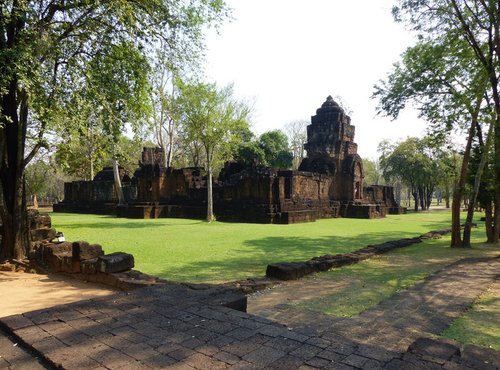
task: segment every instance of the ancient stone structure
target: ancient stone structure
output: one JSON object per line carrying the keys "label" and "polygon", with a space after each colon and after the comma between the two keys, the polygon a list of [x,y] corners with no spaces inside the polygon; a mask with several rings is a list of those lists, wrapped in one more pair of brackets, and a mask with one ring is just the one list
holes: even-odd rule
{"label": "ancient stone structure", "polygon": [[[308,141],[305,147],[308,155],[301,164],[298,171],[270,169],[256,166],[246,168],[237,163],[227,163],[213,185],[215,215],[219,220],[226,221],[269,223],[290,223],[312,221],[320,218],[337,217],[372,218],[383,217],[388,213],[405,212],[395,203],[392,187],[380,186],[363,187],[363,163],[357,152],[357,145],[354,141],[354,127],[350,123],[350,118],[332,98],[328,97],[312,118],[307,130]],[[129,184],[127,204],[116,206],[117,216],[136,218],[180,217],[187,218],[204,218],[206,213],[207,188],[203,168],[165,168],[161,148],[144,148],[139,167]],[[78,207],[91,210],[93,205],[101,205],[103,199],[113,206],[113,183],[110,179],[106,184],[96,177],[92,183],[78,182],[66,184],[64,202],[56,207],[55,211],[78,211]],[[109,186],[106,191],[100,187]]]}
{"label": "ancient stone structure", "polygon": [[[112,167],[105,167],[102,171],[98,172],[92,181],[77,181],[69,182],[64,184],[64,202],[53,204],[54,212],[60,212],[93,213],[96,214],[111,214],[115,212],[118,200],[114,185],[113,171]],[[119,168],[119,172],[126,201],[130,201],[136,198],[136,187],[132,182],[130,175],[123,168]]]}

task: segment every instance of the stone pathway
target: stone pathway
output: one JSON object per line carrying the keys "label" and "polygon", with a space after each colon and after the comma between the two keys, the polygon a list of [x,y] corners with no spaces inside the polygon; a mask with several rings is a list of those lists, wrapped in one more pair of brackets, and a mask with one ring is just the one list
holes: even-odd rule
{"label": "stone pathway", "polygon": [[[397,351],[405,351],[413,341],[422,336],[437,335],[450,325],[455,318],[460,317],[463,313],[481,293],[487,289],[500,274],[500,258],[476,259],[471,258],[458,261],[435,273],[423,281],[397,294],[353,318],[340,318],[286,305],[281,307],[267,307],[264,302],[251,309],[252,313],[270,318],[294,328],[300,332],[322,336],[330,336],[333,331],[335,337],[341,336],[360,343],[381,345],[385,348]],[[333,282],[332,288],[336,287]]]}
{"label": "stone pathway", "polygon": [[[384,302],[355,319],[327,322],[316,314],[316,321],[292,329],[274,321],[236,310],[244,308],[247,298],[235,290],[214,286],[164,285],[83,301],[1,318],[0,322],[14,335],[56,367],[67,369],[226,369],[432,369],[494,369],[500,366],[496,351],[485,357],[484,352],[461,349],[454,344],[445,344],[424,340],[413,344],[411,351],[407,352],[402,343],[402,335],[413,336],[414,323],[419,325],[434,324],[436,319],[450,321],[483,290],[489,285],[498,270],[500,259],[470,260],[455,264],[428,279],[423,283]],[[391,324],[392,332],[379,331],[378,323]],[[297,322],[298,318],[290,313],[284,319]],[[424,329],[426,334],[438,329],[437,325]],[[15,369],[23,367],[11,366],[8,361],[0,366]],[[3,340],[5,336],[0,333],[0,351],[4,349]],[[392,333],[400,339],[387,337]],[[406,323],[399,320],[406,317]]]}
{"label": "stone pathway", "polygon": [[33,370],[54,369],[47,364],[42,362],[39,358],[22,347],[19,343],[9,336],[4,331],[0,329],[0,369],[19,370]]}

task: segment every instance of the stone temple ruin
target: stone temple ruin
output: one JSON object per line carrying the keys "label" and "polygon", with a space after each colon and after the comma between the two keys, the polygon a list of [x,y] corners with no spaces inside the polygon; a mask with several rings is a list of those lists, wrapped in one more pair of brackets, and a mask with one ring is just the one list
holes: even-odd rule
{"label": "stone temple ruin", "polygon": [[[311,123],[307,128],[307,156],[300,165],[298,171],[273,169],[256,166],[246,167],[234,162],[227,163],[213,184],[214,210],[218,220],[226,221],[286,224],[335,217],[366,218],[378,218],[390,213],[403,213],[407,210],[399,206],[394,199],[393,188],[388,186],[364,186],[362,158],[357,154],[357,145],[354,141],[355,127],[351,125],[350,118],[330,95],[311,119]],[[115,213],[120,217],[141,218],[175,217],[203,219],[206,215],[207,185],[202,168],[184,168],[180,169],[166,168],[160,148],[144,148],[138,169],[132,178],[122,173],[125,186],[126,204],[117,205],[111,169],[104,169],[92,182],[78,181],[65,184],[65,200],[61,203],[54,205],[54,211],[68,212]]]}

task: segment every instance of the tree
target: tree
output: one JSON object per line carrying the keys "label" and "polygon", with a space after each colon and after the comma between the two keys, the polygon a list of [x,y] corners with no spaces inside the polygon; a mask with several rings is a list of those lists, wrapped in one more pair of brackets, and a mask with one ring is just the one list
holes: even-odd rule
{"label": "tree", "polygon": [[247,105],[234,99],[232,84],[223,88],[218,88],[215,84],[197,82],[181,85],[179,103],[182,110],[181,120],[188,138],[199,143],[203,146],[205,156],[207,175],[207,221],[212,222],[215,218],[213,210],[213,169],[216,162],[224,158],[226,154],[231,153],[241,137],[242,128],[247,127],[250,110]]}
{"label": "tree", "polygon": [[[55,161],[61,170],[68,175],[81,179],[89,181],[93,179],[96,173],[103,168],[108,159],[107,150],[109,146],[105,136],[101,129],[90,124],[86,126],[82,125],[76,132],[68,132],[67,139],[56,144]],[[72,131],[68,124],[66,131]]]}
{"label": "tree", "polygon": [[380,163],[378,159],[377,160],[363,159],[363,161],[364,183],[368,185],[382,185],[383,179],[383,174],[380,167]]}
{"label": "tree", "polygon": [[436,174],[439,173],[438,162],[433,159],[429,144],[426,139],[409,138],[403,142],[397,144],[383,153],[380,160],[384,175],[388,181],[392,178],[400,178],[403,183],[408,186],[414,199],[416,212],[420,207],[423,211],[429,209],[430,204],[435,187],[437,183],[437,178]]}
{"label": "tree", "polygon": [[[452,35],[467,45],[467,49],[473,55],[478,66],[476,70],[488,84],[488,89],[494,103],[494,141],[495,193],[495,204],[493,234],[494,234],[493,242],[497,244],[500,234],[500,91],[499,87],[500,75],[500,3],[495,0],[424,0],[420,1],[406,0],[400,0],[398,6],[394,8],[393,12],[397,20],[404,20],[416,30],[422,38],[433,39],[438,38],[444,34]],[[457,240],[456,219],[451,241],[456,245],[460,244],[459,231]],[[470,132],[469,138],[474,135]]]}
{"label": "tree", "polygon": [[181,147],[180,143],[182,138],[180,134],[180,113],[177,105],[178,85],[180,79],[179,75],[183,72],[183,66],[176,62],[175,55],[172,54],[168,48],[161,47],[157,51],[150,79],[151,89],[150,94],[150,98],[152,109],[152,113],[150,117],[150,124],[156,141],[163,150],[164,160],[166,167],[171,167],[175,151]]}
{"label": "tree", "polygon": [[290,150],[293,155],[293,161],[292,165],[293,169],[297,169],[305,156],[305,152],[304,145],[307,141],[307,130],[308,120],[296,120],[290,122],[286,124],[284,129],[289,141],[290,145]]}
{"label": "tree", "polygon": [[[2,191],[2,204],[0,214],[3,225],[0,258],[25,258],[29,244],[28,240],[24,177],[26,165],[46,143],[46,132],[52,122],[62,115],[65,102],[89,61],[102,51],[124,42],[133,43],[135,48],[154,47],[159,39],[167,40],[169,47],[180,53],[196,53],[202,46],[202,30],[208,24],[215,24],[228,13],[223,0],[181,2],[170,0],[117,1],[105,2],[93,0],[84,1],[74,0],[57,1],[51,0],[5,0],[0,3],[0,101],[0,187]],[[31,151],[26,152],[28,131],[35,141]]]}
{"label": "tree", "polygon": [[453,33],[448,33],[431,40],[425,40],[406,50],[401,63],[396,64],[394,70],[380,86],[375,86],[374,96],[379,98],[380,103],[379,110],[395,118],[408,101],[412,101],[420,110],[420,116],[424,117],[430,124],[432,135],[439,141],[446,137],[448,132],[454,128],[463,128],[468,127],[468,138],[464,153],[461,172],[453,192],[452,217],[452,246],[461,246],[460,225],[460,206],[465,189],[466,173],[470,156],[471,145],[474,134],[481,120],[491,112],[483,106],[487,85],[483,75],[478,68],[476,60],[464,42]]}
{"label": "tree", "polygon": [[41,199],[45,198],[51,202],[57,201],[62,199],[64,195],[64,182],[69,179],[54,165],[52,158],[47,155],[37,155],[30,163],[27,167],[25,172],[26,190],[27,196],[31,198],[34,204],[34,199]]}
{"label": "tree", "polygon": [[235,160],[239,163],[247,167],[253,167],[251,166],[261,165],[265,163],[265,154],[263,150],[259,145],[257,141],[251,141],[249,142],[244,142],[239,145],[235,156]]}
{"label": "tree", "polygon": [[287,136],[280,130],[273,130],[264,133],[259,137],[258,144],[264,152],[265,161],[265,165],[275,168],[281,168],[286,169],[292,167],[293,155],[289,150],[288,141]]}

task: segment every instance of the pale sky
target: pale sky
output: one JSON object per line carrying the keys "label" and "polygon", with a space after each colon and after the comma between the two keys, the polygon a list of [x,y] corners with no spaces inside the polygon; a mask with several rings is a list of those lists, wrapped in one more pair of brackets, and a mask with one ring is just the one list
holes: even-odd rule
{"label": "pale sky", "polygon": [[369,99],[373,92],[373,85],[386,76],[403,51],[414,43],[412,36],[399,24],[395,24],[390,11],[394,2],[390,0],[227,0],[228,5],[233,9],[233,22],[224,24],[218,35],[214,32],[208,35],[206,75],[208,80],[217,82],[221,86],[233,82],[237,98],[253,100],[254,109],[252,130],[258,134],[272,129],[281,128],[288,122],[299,119],[309,120],[329,95],[340,96],[352,111],[351,122],[356,128],[355,140],[358,144],[358,152],[362,157],[375,158],[378,144],[384,138],[393,140],[424,135],[425,123],[418,119],[413,111],[404,112],[396,122],[376,115],[377,100]]}

